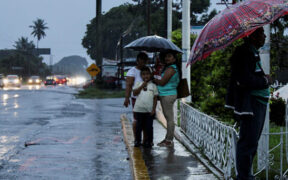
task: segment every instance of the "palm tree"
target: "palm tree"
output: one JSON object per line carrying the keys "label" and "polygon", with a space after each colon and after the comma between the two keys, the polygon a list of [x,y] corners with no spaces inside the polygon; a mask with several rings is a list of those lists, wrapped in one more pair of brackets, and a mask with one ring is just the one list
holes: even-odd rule
{"label": "palm tree", "polygon": [[12,45],[18,50],[22,51],[31,52],[34,48],[35,50],[35,46],[33,41],[30,41],[30,43],[27,37],[22,37],[20,38],[16,41],[15,40],[15,45]]}
{"label": "palm tree", "polygon": [[37,37],[37,48],[38,50],[38,45],[40,40],[46,36],[45,30],[49,28],[45,25],[47,25],[47,23],[45,23],[43,19],[39,19],[39,18],[35,21],[33,21],[33,25],[28,26],[34,30],[32,32],[31,35],[34,35],[32,36]]}

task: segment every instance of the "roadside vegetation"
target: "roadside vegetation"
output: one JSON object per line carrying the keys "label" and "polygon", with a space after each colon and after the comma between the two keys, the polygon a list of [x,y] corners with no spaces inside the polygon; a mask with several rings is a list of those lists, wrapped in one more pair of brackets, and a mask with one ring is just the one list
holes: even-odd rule
{"label": "roadside vegetation", "polygon": [[9,74],[16,74],[25,79],[32,75],[38,75],[42,77],[46,77],[46,76],[51,74],[50,69],[47,64],[43,62],[43,57],[40,56],[38,52],[38,45],[40,40],[46,36],[45,31],[48,27],[44,20],[38,18],[36,21],[33,21],[33,25],[29,26],[32,30],[31,35],[37,38],[37,46],[35,46],[34,42],[29,40],[28,37],[21,36],[13,45],[15,49],[6,49],[0,50],[0,74],[8,75]]}
{"label": "roadside vegetation", "polygon": [[125,92],[124,90],[114,89],[102,89],[95,87],[89,87],[85,89],[79,92],[80,93],[76,95],[77,98],[90,99],[96,99],[113,98],[120,98],[125,97]]}
{"label": "roadside vegetation", "polygon": [[[234,125],[235,121],[233,119],[233,112],[224,107],[225,103],[226,90],[229,82],[230,66],[229,59],[233,53],[236,47],[243,43],[243,40],[237,40],[225,49],[214,52],[209,57],[202,61],[197,62],[191,66],[191,88],[192,102],[190,105],[226,124],[230,125]],[[274,22],[271,26],[273,30],[271,34],[271,63],[270,67],[271,71],[270,73],[274,80],[279,80],[277,74],[282,71],[288,70],[288,63],[287,58],[288,50],[288,36],[284,34],[284,29],[287,29],[288,23],[280,23],[286,20],[288,16],[285,16]],[[270,133],[280,132],[282,127],[285,132],[285,108],[286,102],[282,99],[278,97],[274,97],[270,99]],[[279,174],[280,164],[280,147],[278,147],[271,153],[270,157],[273,157],[273,164],[270,164],[269,179],[274,179],[275,175]],[[181,48],[182,43],[181,41],[182,37],[181,30],[177,30],[172,33],[172,41]],[[269,150],[280,143],[280,135],[269,135]],[[288,168],[286,158],[283,158],[283,172]],[[258,177],[265,179],[265,170],[258,175]],[[254,172],[256,172],[257,164],[257,158],[254,159]],[[196,36],[192,35],[191,38],[191,46],[194,43]],[[285,134],[283,137],[284,146],[287,146]],[[286,157],[286,150],[284,147],[282,157]],[[272,92],[275,89],[271,89]]]}

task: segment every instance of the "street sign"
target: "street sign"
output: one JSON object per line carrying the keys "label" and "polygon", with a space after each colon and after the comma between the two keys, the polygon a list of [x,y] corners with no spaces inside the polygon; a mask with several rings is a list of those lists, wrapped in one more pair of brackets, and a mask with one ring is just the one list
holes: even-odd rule
{"label": "street sign", "polygon": [[38,48],[32,50],[32,54],[37,55],[50,55],[51,53],[51,49],[49,48],[39,48],[37,49]]}
{"label": "street sign", "polygon": [[88,73],[92,76],[98,76],[96,75],[100,73],[100,68],[94,64],[92,64],[86,69]]}

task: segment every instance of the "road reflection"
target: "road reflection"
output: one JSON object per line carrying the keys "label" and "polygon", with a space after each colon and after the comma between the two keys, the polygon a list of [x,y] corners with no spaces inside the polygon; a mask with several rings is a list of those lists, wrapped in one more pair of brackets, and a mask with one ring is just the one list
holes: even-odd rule
{"label": "road reflection", "polygon": [[7,106],[7,101],[9,97],[9,95],[8,94],[4,94],[3,93],[2,98],[3,103],[2,104],[4,107]]}
{"label": "road reflection", "polygon": [[22,88],[14,87],[4,87],[3,90],[5,91],[14,90],[18,90]]}
{"label": "road reflection", "polygon": [[14,104],[14,109],[18,109],[19,107],[18,103],[16,101]]}
{"label": "road reflection", "polygon": [[9,95],[7,94],[3,94],[2,98],[4,102],[5,101],[9,98]]}
{"label": "road reflection", "polygon": [[41,88],[41,85],[28,85],[28,89],[31,90],[35,90],[33,89],[38,90]]}
{"label": "road reflection", "polygon": [[4,157],[6,153],[7,153],[12,150],[14,150],[12,149],[16,146],[14,145],[10,145],[12,144],[16,144],[14,143],[19,141],[19,136],[0,136],[0,145],[1,143],[0,150],[0,160],[3,160]]}

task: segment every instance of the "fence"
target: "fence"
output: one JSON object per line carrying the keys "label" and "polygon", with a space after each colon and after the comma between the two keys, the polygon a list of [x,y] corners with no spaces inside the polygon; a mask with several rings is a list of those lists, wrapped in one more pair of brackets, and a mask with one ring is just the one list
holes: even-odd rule
{"label": "fence", "polygon": [[[261,172],[265,170],[265,172],[266,180],[273,178],[274,179],[288,179],[288,175],[287,177],[288,171],[288,106],[286,102],[285,125],[285,131],[283,131],[283,127],[281,127],[280,132],[268,133],[262,133],[262,136],[266,139],[271,139],[276,136],[279,141],[276,145],[269,147],[269,146],[265,149],[260,150],[260,152],[258,148],[258,160],[260,157],[260,163],[258,163],[258,171],[254,173],[257,177]],[[275,177],[272,177],[272,173],[273,175]],[[285,167],[286,165],[286,169],[285,171]]]}
{"label": "fence", "polygon": [[232,169],[235,165],[236,161],[235,162],[236,143],[237,133],[235,129],[222,123],[211,117],[182,102],[181,102],[180,106],[181,116],[181,128],[189,139],[200,149],[202,150],[205,155],[210,161],[214,165],[224,174],[225,179],[231,178]]}
{"label": "fence", "polygon": [[[225,179],[231,178],[234,169],[236,175],[236,145],[238,134],[234,127],[228,126],[190,106],[183,102],[180,102],[181,121],[180,125],[182,130],[189,139],[193,142],[196,147],[200,149],[203,153],[218,170],[222,172]],[[274,136],[280,136],[279,143],[273,147],[261,148],[258,149],[258,158],[261,157],[260,161],[258,161],[258,170],[254,173],[256,176],[265,170],[265,175],[267,180],[269,179],[269,172],[271,177],[272,170],[274,175],[273,179],[288,179],[288,169],[284,170],[284,166],[288,167],[288,105],[286,105],[286,118],[285,116],[286,124],[285,131],[284,133],[282,127],[280,132],[272,133],[262,133],[267,142],[264,143],[269,144],[269,137]],[[279,157],[274,157],[278,149],[280,152]],[[277,163],[276,167],[272,166]]]}

